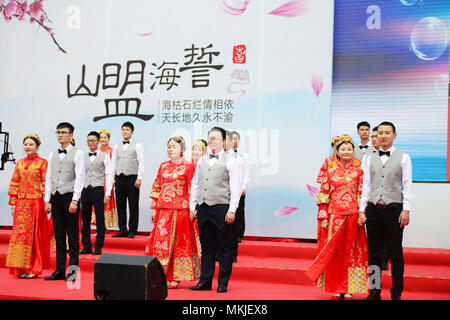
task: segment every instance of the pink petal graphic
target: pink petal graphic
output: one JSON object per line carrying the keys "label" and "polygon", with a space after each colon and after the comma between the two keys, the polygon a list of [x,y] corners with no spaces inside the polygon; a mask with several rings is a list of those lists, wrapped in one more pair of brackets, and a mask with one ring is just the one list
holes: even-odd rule
{"label": "pink petal graphic", "polygon": [[281,16],[286,17],[296,17],[304,14],[308,11],[309,7],[309,0],[295,0],[288,2],[270,12],[269,13],[269,14]]}
{"label": "pink petal graphic", "polygon": [[232,15],[238,15],[242,14],[246,10],[249,3],[249,0],[218,0],[219,4],[224,11]]}
{"label": "pink petal graphic", "polygon": [[145,33],[135,33],[138,35],[143,37],[148,36],[152,34],[152,32],[147,32]]}
{"label": "pink petal graphic", "polygon": [[323,81],[322,77],[318,75],[313,75],[311,81],[312,87],[316,96],[319,97],[319,95],[323,87]]}
{"label": "pink petal graphic", "polygon": [[287,216],[288,215],[294,211],[298,209],[298,208],[286,206],[280,208],[275,212],[275,216],[279,216],[279,217],[283,216]]}
{"label": "pink petal graphic", "polygon": [[307,184],[306,186],[308,190],[309,195],[315,200],[316,200],[319,194],[319,189],[317,188]]}

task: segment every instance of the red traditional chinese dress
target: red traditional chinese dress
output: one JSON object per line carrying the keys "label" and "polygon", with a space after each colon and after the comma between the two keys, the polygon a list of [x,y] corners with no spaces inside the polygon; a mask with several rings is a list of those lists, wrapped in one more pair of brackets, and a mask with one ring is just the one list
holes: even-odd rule
{"label": "red traditional chinese dress", "polygon": [[[318,212],[318,222],[317,229],[318,249],[319,253],[320,251],[323,247],[326,241],[326,229],[321,227],[322,218],[323,220],[327,215],[327,213],[325,213],[322,207],[322,210],[319,205]],[[327,173],[329,168],[330,168],[334,165],[335,166],[337,162],[335,160],[337,159],[335,154],[333,154],[333,155],[326,158],[321,167],[317,178],[317,183],[322,184],[322,181],[324,177]]]}
{"label": "red traditional chinese dress", "polygon": [[8,195],[10,195],[9,205],[16,205],[14,216],[12,232],[10,240],[6,262],[6,266],[10,268],[9,273],[15,276],[23,274],[31,274],[40,275],[44,269],[49,267],[50,259],[50,240],[48,220],[44,204],[43,195],[45,188],[45,178],[48,164],[46,160],[41,158],[37,154],[32,157],[27,157],[18,161],[10,183]]}
{"label": "red traditional chinese dress", "polygon": [[155,223],[154,227],[150,235],[145,250],[145,254],[149,256],[156,256],[160,262],[166,274],[166,281],[196,280],[200,274],[199,254],[197,248],[197,238],[194,228],[196,227],[190,219],[190,184],[196,168],[190,162],[184,160],[179,164],[175,164],[171,161],[163,162],[159,168],[158,173],[151,190],[150,196],[152,200],[151,208],[156,210]]}
{"label": "red traditional chinese dress", "polygon": [[[112,191],[110,196],[110,200],[109,202],[105,204],[104,209],[105,225],[106,229],[119,226],[118,225],[115,200],[114,193],[114,191]],[[110,159],[112,156],[113,148],[109,147],[110,146],[106,147],[100,146],[99,150],[106,153],[110,156]],[[95,211],[93,207],[92,212],[91,225],[95,225],[96,222]],[[106,194],[106,180],[105,182],[104,189]]]}
{"label": "red traditional chinese dress", "polygon": [[367,280],[368,254],[367,241],[364,226],[360,227],[357,223],[359,202],[362,190],[363,172],[360,167],[362,163],[353,157],[346,165],[337,159],[333,160],[331,165],[323,176],[321,187],[317,202],[319,206],[321,214],[318,219],[328,219],[327,235],[324,246],[312,264],[305,273],[309,277],[324,291],[345,294],[368,293]]}

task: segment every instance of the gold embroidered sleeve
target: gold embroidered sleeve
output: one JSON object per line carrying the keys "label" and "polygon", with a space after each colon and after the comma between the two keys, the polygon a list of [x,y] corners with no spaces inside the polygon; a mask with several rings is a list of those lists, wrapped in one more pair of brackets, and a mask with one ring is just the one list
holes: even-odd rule
{"label": "gold embroidered sleeve", "polygon": [[150,198],[154,199],[158,199],[160,195],[161,191],[162,180],[161,167],[160,167],[156,178],[152,186],[152,188],[150,194]]}
{"label": "gold embroidered sleeve", "polygon": [[325,171],[322,177],[322,181],[319,194],[317,198],[317,205],[324,204],[329,204],[330,200],[330,189],[329,176],[328,171]]}
{"label": "gold embroidered sleeve", "polygon": [[13,195],[16,196],[18,195],[20,179],[19,170],[18,165],[19,167],[19,163],[18,162],[13,173],[13,175],[11,179],[9,188],[8,193],[8,195],[13,196]]}

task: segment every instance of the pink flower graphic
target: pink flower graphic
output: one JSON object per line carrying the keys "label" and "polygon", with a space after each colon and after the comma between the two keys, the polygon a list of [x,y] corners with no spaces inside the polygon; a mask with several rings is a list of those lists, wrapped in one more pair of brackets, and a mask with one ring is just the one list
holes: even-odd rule
{"label": "pink flower graphic", "polygon": [[286,17],[296,17],[304,14],[308,11],[309,7],[309,0],[295,0],[288,2],[270,12],[269,13],[269,14],[281,16]]}
{"label": "pink flower graphic", "polygon": [[280,217],[289,215],[289,214],[298,209],[299,208],[293,207],[285,206],[280,208],[275,212],[275,216],[279,216]]}
{"label": "pink flower graphic", "polygon": [[219,4],[224,11],[232,15],[239,15],[246,11],[249,1],[247,0],[218,0]]}
{"label": "pink flower graphic", "polygon": [[306,186],[308,190],[309,195],[315,200],[316,200],[319,194],[319,189],[317,188],[307,184]]}
{"label": "pink flower graphic", "polygon": [[311,81],[312,87],[317,98],[319,95],[323,87],[323,80],[321,76],[319,75],[313,75]]}

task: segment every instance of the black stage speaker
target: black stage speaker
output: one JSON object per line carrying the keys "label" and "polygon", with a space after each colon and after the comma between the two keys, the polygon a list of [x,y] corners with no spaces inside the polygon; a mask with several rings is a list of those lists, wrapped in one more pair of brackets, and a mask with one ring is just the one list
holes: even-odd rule
{"label": "black stage speaker", "polygon": [[94,263],[94,296],[96,300],[163,300],[167,298],[168,291],[166,279],[163,268],[157,258],[153,256],[120,255],[116,254],[104,254]]}

